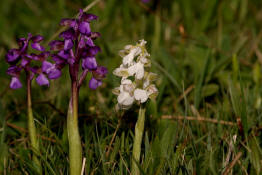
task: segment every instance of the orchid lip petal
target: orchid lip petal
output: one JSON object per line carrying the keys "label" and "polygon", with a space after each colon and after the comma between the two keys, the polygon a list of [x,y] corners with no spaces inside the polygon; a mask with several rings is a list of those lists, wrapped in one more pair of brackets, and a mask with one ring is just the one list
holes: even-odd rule
{"label": "orchid lip petal", "polygon": [[98,66],[96,70],[94,71],[92,71],[93,76],[97,79],[100,80],[102,80],[104,77],[105,79],[105,77],[108,72],[107,68],[106,68],[102,66]]}
{"label": "orchid lip petal", "polygon": [[34,42],[36,43],[31,43],[31,47],[36,50],[40,51],[44,51],[45,50],[44,47],[39,44],[40,43]]}
{"label": "orchid lip petal", "polygon": [[100,47],[96,46],[93,46],[88,49],[88,53],[93,56],[97,54],[97,53],[101,51]]}
{"label": "orchid lip petal", "polygon": [[64,59],[68,59],[70,56],[70,54],[64,50],[60,50],[62,51],[59,51],[57,55]]}
{"label": "orchid lip petal", "polygon": [[89,85],[90,89],[96,90],[95,89],[102,85],[102,82],[101,81],[96,79],[92,77],[89,82]]}
{"label": "orchid lip petal", "polygon": [[36,82],[41,86],[45,85],[49,86],[49,81],[44,74],[41,73],[41,75],[40,73],[36,79]]}
{"label": "orchid lip petal", "polygon": [[97,68],[97,63],[95,57],[85,57],[87,58],[83,59],[82,66],[83,69],[94,70]]}
{"label": "orchid lip petal", "polygon": [[92,47],[95,46],[93,40],[89,37],[87,37],[86,42],[87,45]]}
{"label": "orchid lip petal", "polygon": [[76,61],[72,58],[68,58],[67,61],[70,65],[73,65],[75,62]]}
{"label": "orchid lip petal", "polygon": [[136,89],[134,92],[134,96],[136,100],[140,101],[142,103],[146,102],[148,98],[147,92],[145,90],[141,89]]}
{"label": "orchid lip petal", "polygon": [[52,69],[48,74],[48,78],[51,79],[56,79],[60,77],[62,73],[61,72],[59,69]]}
{"label": "orchid lip petal", "polygon": [[121,92],[118,97],[117,100],[119,105],[120,104],[122,106],[128,107],[132,105],[133,104],[135,99],[133,98],[135,97],[131,96],[128,92]]}
{"label": "orchid lip petal", "polygon": [[51,69],[53,69],[51,68],[55,66],[51,63],[47,61],[43,61],[42,66],[42,71],[48,74],[50,70]]}
{"label": "orchid lip petal", "polygon": [[74,44],[72,40],[73,39],[66,39],[64,42],[64,50],[69,50],[73,48]]}
{"label": "orchid lip petal", "polygon": [[22,87],[22,83],[20,81],[17,77],[12,77],[10,84],[10,88],[13,89],[18,89]]}
{"label": "orchid lip petal", "polygon": [[80,38],[79,44],[78,42],[78,48],[81,49],[85,48],[86,46],[86,42],[83,36]]}
{"label": "orchid lip petal", "polygon": [[82,34],[86,35],[90,35],[91,34],[91,30],[90,26],[88,22],[82,21],[84,22],[81,22],[79,26],[79,30]]}
{"label": "orchid lip petal", "polygon": [[9,63],[16,62],[18,59],[20,55],[20,51],[17,49],[10,49],[6,55],[5,58],[6,56],[6,61]]}
{"label": "orchid lip petal", "polygon": [[31,62],[27,59],[23,58],[21,62],[21,66],[24,67],[27,65],[29,64],[27,63]]}

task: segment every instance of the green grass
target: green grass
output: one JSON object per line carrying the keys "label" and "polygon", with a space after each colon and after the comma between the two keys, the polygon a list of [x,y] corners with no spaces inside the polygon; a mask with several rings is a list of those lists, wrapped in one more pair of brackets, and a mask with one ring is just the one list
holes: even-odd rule
{"label": "green grass", "polygon": [[[220,174],[227,172],[234,174],[261,174],[262,158],[261,144],[262,108],[261,66],[262,62],[261,49],[262,30],[261,19],[261,0],[237,0],[225,1],[211,0],[197,1],[191,0],[159,1],[153,1],[148,4],[141,4],[139,0],[102,0],[89,11],[99,16],[99,20],[92,25],[93,31],[99,31],[103,36],[95,41],[103,49],[97,59],[100,64],[108,67],[110,73],[105,80],[103,86],[95,91],[89,90],[87,81],[80,90],[79,107],[79,122],[84,156],[86,159],[85,174],[129,174],[132,160],[132,147],[135,124],[137,118],[138,106],[118,114],[114,109],[116,98],[110,91],[119,84],[119,79],[111,73],[120,64],[121,58],[118,53],[126,44],[133,44],[143,38],[148,41],[147,48],[151,54],[153,71],[159,74],[160,78],[156,83],[160,93],[155,102],[151,101],[147,105],[145,133],[142,143],[142,162],[140,166],[141,174],[151,175],[168,174]],[[93,1],[75,0],[66,1],[36,0],[1,0],[0,5],[0,163],[0,174],[35,174],[36,170],[31,158],[31,150],[26,125],[26,93],[24,88],[15,91],[8,89],[10,78],[5,73],[8,66],[3,59],[7,50],[16,46],[15,39],[25,35],[29,32],[44,35],[47,40],[60,28],[58,24],[61,18],[75,16],[79,8],[83,8]],[[66,70],[62,78],[51,83],[50,88],[40,87],[34,82],[32,89],[33,112],[36,118],[37,131],[41,136],[41,153],[39,157],[43,166],[44,174],[68,174],[68,145],[66,127],[66,113],[70,96],[70,80]],[[239,124],[232,126],[204,121],[192,120],[163,119],[162,115],[203,117],[220,121],[230,121]],[[232,170],[226,170],[232,165]]]}

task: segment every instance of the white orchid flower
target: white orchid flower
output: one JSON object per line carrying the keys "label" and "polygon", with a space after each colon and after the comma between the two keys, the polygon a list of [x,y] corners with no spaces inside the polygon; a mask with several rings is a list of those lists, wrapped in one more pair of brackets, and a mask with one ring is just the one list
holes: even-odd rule
{"label": "white orchid flower", "polygon": [[120,92],[130,92],[128,93],[133,94],[133,92],[135,89],[135,85],[131,80],[123,78],[121,81],[120,90]]}
{"label": "white orchid flower", "polygon": [[127,108],[131,107],[135,100],[133,93],[135,89],[135,86],[131,80],[123,78],[121,82],[121,84],[119,88],[115,88],[113,92],[118,95],[117,102],[118,100],[118,107],[122,108],[123,109],[129,109]]}
{"label": "white orchid flower", "polygon": [[155,99],[158,94],[158,91],[155,85],[153,84],[152,84],[148,86],[147,89],[147,95],[148,95],[150,99]]}
{"label": "white orchid flower", "polygon": [[141,48],[139,47],[135,47],[131,49],[129,54],[123,57],[123,64],[126,66],[131,66],[135,57],[139,55],[141,52]]}
{"label": "white orchid flower", "polygon": [[138,59],[138,61],[142,63],[142,65],[143,63],[145,67],[150,67],[151,65],[151,61],[147,58],[144,56],[139,56]]}
{"label": "white orchid flower", "polygon": [[148,95],[146,90],[140,89],[136,89],[134,92],[134,96],[137,101],[141,103],[142,103],[146,102],[149,96]]}
{"label": "white orchid flower", "polygon": [[128,69],[126,68],[121,64],[119,68],[116,68],[113,72],[113,74],[120,77],[125,77],[126,79],[129,75]]}
{"label": "white orchid flower", "polygon": [[139,46],[144,47],[146,44],[148,42],[143,39],[141,39],[140,41],[139,39],[139,44],[137,45],[141,45]]}
{"label": "white orchid flower", "polygon": [[125,108],[132,106],[133,103],[135,99],[133,95],[132,97],[128,92],[121,92],[118,97],[117,100],[119,105],[122,106],[127,107]]}
{"label": "white orchid flower", "polygon": [[131,76],[135,75],[135,78],[139,80],[143,78],[144,76],[144,65],[140,62],[137,63],[133,65],[128,68],[128,72],[129,76]]}
{"label": "white orchid flower", "polygon": [[149,72],[146,72],[144,78],[145,76],[143,84],[143,89],[147,88],[150,84],[151,82],[152,84],[152,82],[157,80],[157,74],[151,72],[147,73]]}

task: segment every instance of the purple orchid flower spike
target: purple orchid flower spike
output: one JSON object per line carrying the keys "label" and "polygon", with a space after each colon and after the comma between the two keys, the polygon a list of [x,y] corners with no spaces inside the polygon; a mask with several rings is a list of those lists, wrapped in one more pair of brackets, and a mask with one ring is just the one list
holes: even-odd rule
{"label": "purple orchid flower spike", "polygon": [[[62,40],[54,40],[49,43],[50,49],[54,52],[52,55],[53,61],[55,62],[55,66],[45,62],[43,62],[44,73],[48,74],[48,72],[52,72],[53,76],[48,75],[48,78],[51,79],[56,76],[59,77],[61,72],[57,71],[62,69],[65,65],[69,65],[70,73],[71,77],[75,77],[75,79],[78,79],[78,75],[75,74],[79,72],[79,65],[82,65],[83,73],[82,77],[80,75],[80,79],[83,79],[83,76],[87,76],[85,72],[92,72],[92,76],[96,70],[100,69],[96,60],[95,56],[101,51],[100,47],[99,47],[94,44],[94,40],[99,37],[100,37],[100,33],[91,31],[90,24],[93,20],[97,20],[98,18],[97,16],[92,14],[86,13],[81,9],[77,18],[65,18],[60,21],[60,25],[69,27],[65,31],[61,32],[59,36]],[[102,84],[102,79],[98,80],[93,76],[90,81],[89,86],[91,89],[95,89]],[[104,67],[105,72],[97,71],[96,75],[101,73],[100,77],[104,77],[107,72],[106,68]],[[50,68],[56,68],[59,70],[49,71],[45,70],[47,66]]]}
{"label": "purple orchid flower spike", "polygon": [[[31,96],[31,82],[36,75],[36,81],[40,86],[45,85],[49,86],[49,82],[48,78],[51,79],[56,79],[61,75],[61,71],[57,68],[55,64],[47,61],[48,56],[49,57],[50,53],[45,51],[45,48],[40,44],[44,39],[41,35],[37,35],[33,36],[30,32],[26,38],[20,38],[18,41],[18,48],[10,49],[7,53],[5,57],[7,63],[11,66],[7,69],[6,73],[11,76],[10,88],[15,89],[22,88],[22,84],[20,80],[20,74],[24,71],[26,75],[26,82],[27,102],[28,124],[28,128],[31,146],[38,154],[33,154],[33,161],[38,165],[39,169],[38,175],[41,171],[41,165],[36,155],[38,155],[40,151],[39,150],[39,146],[33,114]],[[30,47],[36,53],[27,53]],[[34,65],[42,65],[40,66],[32,66]]]}
{"label": "purple orchid flower spike", "polygon": [[[49,85],[49,81],[46,77],[46,76],[50,79],[55,79],[60,77],[61,73],[61,71],[57,68],[56,68],[55,64],[50,63],[48,68],[45,68],[46,61],[50,54],[49,52],[45,52],[45,48],[39,43],[44,39],[42,35],[37,35],[33,36],[33,35],[29,33],[27,37],[28,38],[20,38],[18,41],[19,48],[17,49],[10,49],[6,55],[6,60],[9,65],[10,63],[10,66],[7,71],[7,74],[12,76],[12,79],[10,84],[10,88],[15,89],[21,88],[22,84],[19,79],[22,70],[24,70],[31,80],[33,79],[34,75],[37,75],[36,81],[40,86],[45,85]],[[32,53],[28,54],[28,49],[30,45],[32,49],[41,52],[38,54]],[[42,68],[40,67],[32,67],[31,64],[33,62],[38,62],[42,63]]]}
{"label": "purple orchid flower spike", "polygon": [[[71,99],[69,105],[67,117],[67,125],[69,145],[69,151],[70,175],[81,174],[82,154],[81,140],[79,135],[77,121],[78,123],[78,102],[79,90],[89,72],[92,74],[92,78],[89,81],[89,88],[93,90],[97,89],[98,87],[102,85],[102,81],[105,77],[108,72],[106,68],[98,65],[98,63],[96,59],[96,55],[101,51],[100,47],[99,47],[94,44],[94,40],[101,35],[97,32],[92,32],[90,25],[92,21],[98,18],[96,15],[85,13],[81,8],[78,17],[73,19],[67,18],[61,20],[60,25],[68,27],[65,31],[61,32],[59,36],[61,40],[55,40],[49,43],[50,49],[53,53],[51,54],[52,58],[55,63],[54,65],[51,63],[44,61],[42,65],[42,71],[47,74],[49,79],[59,77],[61,73],[61,69],[68,65],[71,79]],[[47,83],[46,78],[44,75],[39,76],[40,77],[36,79],[41,83]],[[82,68],[82,73],[80,69],[80,68]]]}

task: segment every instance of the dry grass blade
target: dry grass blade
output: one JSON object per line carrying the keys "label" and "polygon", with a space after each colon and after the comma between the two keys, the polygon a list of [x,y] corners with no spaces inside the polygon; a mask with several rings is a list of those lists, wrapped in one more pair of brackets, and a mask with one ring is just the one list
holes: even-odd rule
{"label": "dry grass blade", "polygon": [[236,126],[237,124],[233,122],[226,121],[214,119],[202,117],[198,116],[200,117],[186,116],[176,116],[165,115],[161,116],[161,119],[168,119],[183,120],[197,121],[204,122],[208,122],[218,124],[233,126]]}
{"label": "dry grass blade", "polygon": [[240,158],[242,156],[242,152],[239,152],[234,159],[228,166],[225,170],[223,174],[221,175],[228,175],[234,166]]}
{"label": "dry grass blade", "polygon": [[[23,132],[24,133],[28,133],[28,130],[25,129],[14,124],[7,122],[6,121],[6,125],[12,128],[17,130],[22,133]],[[56,140],[54,139],[43,136],[42,136],[38,134],[37,136],[43,138],[41,139],[49,141],[55,143],[56,143]]]}
{"label": "dry grass blade", "polygon": [[181,94],[177,100],[177,104],[178,103],[182,100],[185,98],[184,97],[188,95],[195,87],[196,86],[192,85],[188,87],[183,93],[184,94]]}
{"label": "dry grass blade", "polygon": [[81,175],[84,175],[84,172],[86,159],[84,156],[82,166]]}
{"label": "dry grass blade", "polygon": [[112,146],[114,140],[116,136],[116,135],[121,123],[121,119],[119,119],[117,127],[114,133],[112,138],[108,147],[108,149],[106,153],[106,157],[108,157]]}

